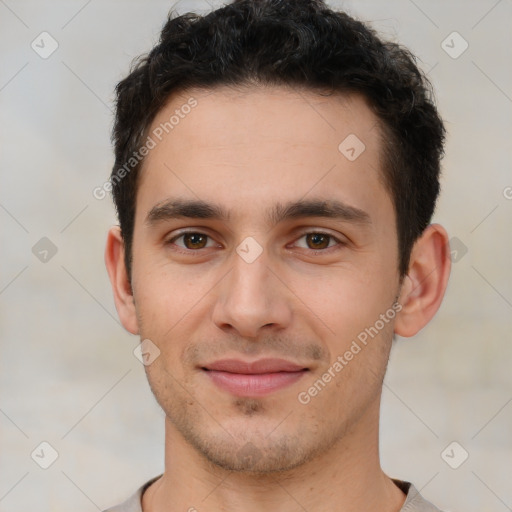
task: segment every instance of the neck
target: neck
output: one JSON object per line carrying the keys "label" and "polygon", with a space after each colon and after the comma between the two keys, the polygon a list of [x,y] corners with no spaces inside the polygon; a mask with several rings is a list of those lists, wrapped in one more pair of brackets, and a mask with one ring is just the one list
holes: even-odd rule
{"label": "neck", "polygon": [[143,512],[169,512],[182,511],[221,512],[235,509],[241,512],[255,512],[271,507],[282,512],[296,511],[298,507],[309,512],[332,510],[343,512],[359,512],[378,509],[382,512],[398,512],[406,499],[403,493],[380,468],[378,442],[378,408],[373,418],[364,418],[349,432],[328,450],[299,467],[287,471],[264,474],[228,471],[211,463],[185,440],[170,421],[166,419],[166,438],[165,471],[162,477],[150,486],[143,496]]}

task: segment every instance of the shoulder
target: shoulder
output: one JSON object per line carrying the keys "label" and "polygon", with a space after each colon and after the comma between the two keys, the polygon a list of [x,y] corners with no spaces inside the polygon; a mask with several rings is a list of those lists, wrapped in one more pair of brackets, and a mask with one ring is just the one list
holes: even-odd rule
{"label": "shoulder", "polygon": [[150,480],[143,485],[123,503],[107,509],[103,512],[142,512],[142,496],[145,490],[154,482],[162,475],[160,475]]}
{"label": "shoulder", "polygon": [[393,480],[396,485],[406,494],[406,500],[401,508],[400,512],[442,512],[442,511],[423,498],[417,489],[411,483],[398,480]]}

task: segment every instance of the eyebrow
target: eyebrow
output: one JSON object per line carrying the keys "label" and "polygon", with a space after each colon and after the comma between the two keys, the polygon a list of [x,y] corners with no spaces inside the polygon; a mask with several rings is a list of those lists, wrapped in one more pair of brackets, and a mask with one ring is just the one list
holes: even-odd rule
{"label": "eyebrow", "polygon": [[[286,220],[310,217],[321,217],[362,224],[371,224],[370,215],[361,209],[351,206],[337,200],[302,200],[276,204],[267,212],[266,220],[269,225],[275,225]],[[184,218],[199,219],[207,219],[227,221],[231,218],[230,212],[220,205],[206,202],[202,200],[176,199],[164,200],[153,207],[149,212],[144,223],[148,225],[155,225],[168,220]]]}

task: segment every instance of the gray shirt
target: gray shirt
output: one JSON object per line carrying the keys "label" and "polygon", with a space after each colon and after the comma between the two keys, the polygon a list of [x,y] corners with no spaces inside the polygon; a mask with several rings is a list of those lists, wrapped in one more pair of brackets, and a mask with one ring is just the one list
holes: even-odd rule
{"label": "gray shirt", "polygon": [[[393,480],[396,485],[406,494],[406,500],[401,508],[400,512],[441,512],[441,511],[423,498],[412,484],[403,481]],[[120,505],[110,508],[103,512],[142,512],[142,507],[141,502],[144,491],[155,481],[161,476],[159,476],[147,482],[134,493],[130,498]]]}

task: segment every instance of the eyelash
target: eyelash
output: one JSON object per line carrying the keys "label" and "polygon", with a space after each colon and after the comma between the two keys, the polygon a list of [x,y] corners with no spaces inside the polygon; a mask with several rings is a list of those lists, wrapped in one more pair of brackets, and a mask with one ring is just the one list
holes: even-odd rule
{"label": "eyelash", "polygon": [[[309,253],[318,254],[324,254],[329,253],[333,250],[338,249],[347,245],[348,244],[329,233],[321,231],[308,231],[301,234],[295,241],[296,242],[306,236],[311,234],[322,235],[329,238],[329,243],[334,240],[336,244],[323,249],[317,249],[301,248],[308,250]],[[200,253],[202,249],[208,249],[208,247],[197,249],[189,249],[177,246],[174,242],[188,234],[195,234],[205,236],[209,239],[213,239],[210,236],[199,231],[184,231],[168,240],[165,245],[174,245],[176,251],[188,255],[196,253]]]}

